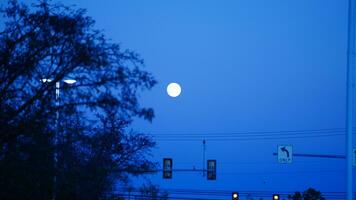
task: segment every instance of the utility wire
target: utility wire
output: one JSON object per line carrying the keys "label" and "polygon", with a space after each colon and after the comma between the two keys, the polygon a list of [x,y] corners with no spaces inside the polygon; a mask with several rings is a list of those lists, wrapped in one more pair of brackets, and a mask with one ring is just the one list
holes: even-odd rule
{"label": "utility wire", "polygon": [[[165,189],[161,188],[160,190],[163,191],[168,192],[170,200],[171,199],[201,199],[202,196],[209,196],[222,197],[231,196],[232,191],[238,191],[241,197],[242,196],[246,196],[251,195],[255,197],[269,197],[273,194],[276,193],[286,197],[289,195],[294,194],[294,191],[256,191],[232,190],[218,190],[196,189]],[[328,192],[322,191],[322,193],[323,197],[337,199],[344,199],[346,194],[345,192]],[[139,190],[135,189],[130,191],[133,195],[132,196],[151,197],[148,195],[141,195],[139,194]],[[128,195],[122,192],[128,192],[127,188],[117,188],[117,192],[121,192],[121,194],[126,195]],[[199,194],[200,198],[195,198],[191,196],[198,196]],[[356,196],[356,192],[352,195]],[[186,195],[188,195],[191,197],[186,197]],[[206,199],[208,198],[203,198]]]}
{"label": "utility wire", "polygon": [[171,136],[178,135],[215,135],[220,134],[218,135],[225,134],[243,135],[247,134],[251,135],[256,134],[263,134],[288,133],[311,133],[330,132],[343,132],[347,131],[343,128],[330,128],[326,129],[317,129],[297,130],[289,130],[269,131],[254,131],[234,132],[216,132],[200,133],[203,131],[190,131],[189,133],[185,132],[178,132],[164,131],[164,133],[156,133],[152,135],[159,136],[166,136],[173,135]]}
{"label": "utility wire", "polygon": [[200,141],[204,139],[211,141],[224,141],[237,140],[241,141],[248,140],[263,140],[274,139],[272,140],[283,139],[315,138],[324,137],[330,137],[345,136],[345,129],[339,128],[331,128],[329,129],[322,129],[300,130],[273,131],[245,132],[226,132],[204,133],[176,133],[156,134],[152,134],[152,137],[157,141]]}
{"label": "utility wire", "polygon": [[312,138],[331,137],[343,136],[346,134],[341,134],[336,133],[332,134],[313,135],[295,136],[289,136],[269,137],[263,136],[253,137],[249,136],[239,137],[228,137],[224,138],[218,137],[210,137],[212,138],[200,137],[196,138],[192,137],[177,137],[179,136],[173,137],[169,137],[165,138],[163,137],[159,138],[155,138],[156,141],[173,141],[171,142],[178,141],[201,141],[203,138],[207,141],[244,141],[263,140],[273,140],[292,139],[301,139]]}

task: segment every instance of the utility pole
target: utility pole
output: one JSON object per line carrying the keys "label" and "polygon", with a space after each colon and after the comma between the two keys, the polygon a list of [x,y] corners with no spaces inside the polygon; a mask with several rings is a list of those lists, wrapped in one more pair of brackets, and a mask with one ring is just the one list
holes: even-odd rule
{"label": "utility pole", "polygon": [[352,135],[353,129],[352,131],[353,123],[352,125],[353,117],[353,96],[354,74],[354,68],[356,51],[355,50],[355,4],[354,0],[349,0],[348,17],[348,35],[347,58],[347,85],[346,108],[346,159],[346,175],[347,189],[346,191],[347,195],[346,200],[352,200],[353,193],[352,188],[352,164],[353,166],[352,159],[353,155],[352,148]]}
{"label": "utility pole", "polygon": [[206,141],[204,138],[203,143],[203,167],[202,165],[203,169],[203,177],[205,177],[205,159],[206,145]]}

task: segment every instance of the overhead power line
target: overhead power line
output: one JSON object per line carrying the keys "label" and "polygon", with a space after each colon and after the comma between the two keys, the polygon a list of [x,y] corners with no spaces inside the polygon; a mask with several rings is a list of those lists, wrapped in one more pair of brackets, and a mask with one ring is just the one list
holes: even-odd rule
{"label": "overhead power line", "polygon": [[254,137],[247,137],[249,136],[243,137],[228,137],[224,138],[214,137],[209,138],[203,137],[198,138],[186,137],[181,137],[161,138],[155,138],[156,141],[202,141],[200,140],[204,139],[207,141],[242,141],[261,140],[272,140],[291,139],[301,139],[312,138],[329,137],[344,136],[344,134],[339,134],[335,133],[333,134],[327,134],[315,135],[295,136],[288,136],[270,137],[266,136]]}
{"label": "overhead power line", "polygon": [[[231,195],[231,190],[218,190],[196,189],[172,189],[162,188],[159,190],[168,192],[170,199],[189,199],[193,200],[193,199],[197,200],[202,199],[211,199],[213,196],[213,199],[228,197]],[[294,194],[294,191],[252,191],[238,190],[234,189],[233,191],[239,191],[240,196],[246,196],[251,195],[254,197],[270,197],[272,194],[277,193],[285,197]],[[332,199],[344,199],[347,193],[343,192],[333,192],[322,191],[323,198]],[[144,195],[140,194],[138,189],[130,189],[131,196],[151,197],[148,195]],[[123,187],[121,188],[116,188],[118,193],[126,196],[128,189]],[[210,198],[201,198],[207,196]],[[356,196],[356,192],[352,195]]]}
{"label": "overhead power line", "polygon": [[324,137],[339,137],[345,135],[345,129],[339,128],[331,128],[329,129],[323,129],[301,130],[296,130],[276,131],[242,132],[226,132],[204,133],[196,133],[190,132],[176,133],[156,134],[152,134],[153,138],[157,141],[199,141],[203,140],[214,141],[232,141],[267,140],[293,139],[317,138]]}
{"label": "overhead power line", "polygon": [[201,131],[177,132],[168,131],[164,131],[164,133],[155,133],[152,135],[159,136],[166,136],[173,135],[171,136],[178,135],[215,135],[220,134],[218,135],[224,134],[243,135],[247,134],[251,135],[256,134],[268,134],[283,133],[281,134],[288,133],[311,133],[330,132],[343,132],[347,131],[343,128],[329,128],[327,129],[317,129],[297,130],[287,130],[267,131],[253,131],[233,132],[225,132],[227,131],[219,132],[208,132],[206,133]]}

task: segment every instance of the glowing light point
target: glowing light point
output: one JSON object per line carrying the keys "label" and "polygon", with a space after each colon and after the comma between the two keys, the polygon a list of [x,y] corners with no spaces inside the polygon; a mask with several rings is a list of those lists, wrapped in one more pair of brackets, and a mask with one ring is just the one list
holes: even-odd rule
{"label": "glowing light point", "polygon": [[177,83],[171,83],[169,84],[168,84],[167,88],[167,92],[169,96],[174,97],[178,97],[181,93],[181,88],[179,84]]}
{"label": "glowing light point", "polygon": [[68,84],[72,84],[76,83],[76,80],[72,79],[67,79],[69,80],[64,80],[64,82]]}

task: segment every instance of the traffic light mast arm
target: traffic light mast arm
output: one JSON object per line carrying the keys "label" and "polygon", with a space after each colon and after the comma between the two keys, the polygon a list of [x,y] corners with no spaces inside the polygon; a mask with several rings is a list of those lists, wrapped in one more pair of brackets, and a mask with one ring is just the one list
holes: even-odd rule
{"label": "traffic light mast arm", "polygon": [[[323,154],[325,155],[319,154],[305,154],[297,153],[293,153],[293,156],[298,157],[310,157],[325,158],[341,159],[345,159],[346,157],[347,156],[339,155],[329,155]],[[275,156],[279,155],[277,153],[273,153],[274,157]]]}

